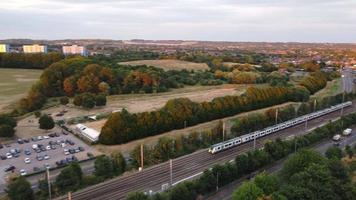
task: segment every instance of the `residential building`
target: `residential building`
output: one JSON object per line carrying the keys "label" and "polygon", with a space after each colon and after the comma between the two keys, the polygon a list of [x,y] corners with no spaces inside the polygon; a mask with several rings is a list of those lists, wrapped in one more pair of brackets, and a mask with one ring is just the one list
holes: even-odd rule
{"label": "residential building", "polygon": [[45,45],[41,45],[36,44],[32,45],[23,45],[23,49],[24,53],[47,53],[47,46]]}
{"label": "residential building", "polygon": [[72,45],[70,46],[63,46],[62,49],[64,55],[77,54],[84,56],[87,56],[88,54],[86,48],[84,46]]}
{"label": "residential building", "polygon": [[9,51],[9,45],[7,44],[0,44],[0,53],[8,53]]}

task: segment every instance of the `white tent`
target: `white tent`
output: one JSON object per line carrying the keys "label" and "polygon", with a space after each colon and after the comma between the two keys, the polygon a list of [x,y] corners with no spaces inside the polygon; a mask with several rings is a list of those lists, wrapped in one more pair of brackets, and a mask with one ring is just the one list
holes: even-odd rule
{"label": "white tent", "polygon": [[97,131],[93,129],[89,128],[86,126],[82,124],[77,124],[76,126],[77,130],[81,133],[80,134],[89,140],[93,142],[97,142],[99,138],[100,133]]}

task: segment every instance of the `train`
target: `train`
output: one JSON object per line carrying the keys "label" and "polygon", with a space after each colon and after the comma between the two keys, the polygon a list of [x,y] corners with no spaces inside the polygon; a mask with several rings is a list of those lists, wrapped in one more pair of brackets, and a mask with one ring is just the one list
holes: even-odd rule
{"label": "train", "polygon": [[348,102],[341,103],[319,111],[308,114],[289,120],[282,123],[271,126],[264,129],[260,130],[244,135],[225,141],[215,144],[210,147],[208,151],[209,153],[214,154],[225,150],[242,144],[256,139],[282,130],[296,125],[321,116],[328,114],[337,110],[339,110],[352,105],[352,101],[346,101]]}

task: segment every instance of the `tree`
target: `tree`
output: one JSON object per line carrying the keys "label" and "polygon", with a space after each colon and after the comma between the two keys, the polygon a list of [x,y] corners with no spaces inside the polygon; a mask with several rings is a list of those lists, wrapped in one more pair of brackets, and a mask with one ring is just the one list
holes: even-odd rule
{"label": "tree", "polygon": [[325,164],[325,158],[323,157],[318,153],[312,150],[301,150],[294,155],[285,162],[283,167],[281,171],[281,176],[284,180],[288,182],[289,181],[291,176],[304,170],[313,164]]}
{"label": "tree", "polygon": [[0,124],[0,137],[13,137],[15,132],[14,128],[9,125],[5,124]]}
{"label": "tree", "polygon": [[100,156],[98,157],[97,157],[94,164],[95,170],[95,175],[101,177],[105,178],[109,178],[113,176],[114,174],[113,167],[113,163],[109,156]]}
{"label": "tree", "polygon": [[79,188],[80,185],[82,180],[82,171],[78,163],[72,163],[72,164],[64,168],[56,178],[55,184],[59,190],[60,192],[73,191]]}
{"label": "tree", "polygon": [[81,106],[85,107],[83,108],[88,108],[90,109],[94,107],[95,105],[95,98],[93,94],[89,93],[85,93],[83,94],[82,95],[82,101]]}
{"label": "tree", "polygon": [[352,156],[353,158],[354,153],[352,149],[348,144],[345,148],[345,150],[351,160]]}
{"label": "tree", "polygon": [[340,160],[342,157],[342,150],[340,148],[332,146],[333,147],[329,147],[325,153],[325,155],[328,159],[332,159],[335,158]]}
{"label": "tree", "polygon": [[273,175],[269,175],[266,173],[261,173],[254,178],[254,182],[258,188],[262,189],[262,190],[265,195],[269,195],[278,190],[279,189],[279,185],[277,177]]}
{"label": "tree", "polygon": [[7,193],[10,199],[11,200],[30,200],[34,199],[34,196],[33,191],[31,187],[31,184],[27,181],[25,177],[21,176],[12,181],[10,183],[5,190]]}
{"label": "tree", "polygon": [[114,151],[113,153],[112,151],[111,157],[113,164],[113,169],[116,174],[119,175],[125,172],[126,168],[126,161],[124,157],[120,151]]}
{"label": "tree", "polygon": [[74,97],[73,104],[76,106],[81,106],[82,105],[82,101],[83,101],[82,95],[77,95]]}
{"label": "tree", "polygon": [[60,99],[60,103],[63,105],[67,105],[69,102],[69,98],[65,96],[66,97],[61,97]]}
{"label": "tree", "polygon": [[197,196],[197,194],[193,188],[193,183],[189,182],[183,182],[185,183],[181,183],[176,186],[171,190],[170,195],[171,196],[170,200],[195,200]]}
{"label": "tree", "polygon": [[48,130],[54,128],[55,123],[54,122],[53,118],[52,117],[47,115],[48,114],[45,114],[41,116],[39,120],[39,128],[42,129]]}
{"label": "tree", "polygon": [[235,200],[257,200],[258,198],[263,196],[263,191],[258,187],[257,187],[255,183],[251,182],[244,182],[241,186],[234,191],[232,199]]}
{"label": "tree", "polygon": [[105,106],[107,102],[106,95],[100,94],[99,94],[95,96],[95,100],[96,106]]}
{"label": "tree", "polygon": [[126,200],[147,200],[150,198],[142,192],[131,192],[133,193],[129,193],[126,198]]}

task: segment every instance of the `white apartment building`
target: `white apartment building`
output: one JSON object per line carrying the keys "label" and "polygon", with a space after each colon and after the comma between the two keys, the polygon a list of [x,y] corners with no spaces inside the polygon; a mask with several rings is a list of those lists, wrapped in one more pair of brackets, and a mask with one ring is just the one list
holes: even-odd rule
{"label": "white apartment building", "polygon": [[45,45],[41,45],[36,44],[32,45],[23,45],[23,49],[24,53],[47,53],[47,46]]}
{"label": "white apartment building", "polygon": [[86,48],[84,46],[72,45],[70,46],[63,46],[62,49],[64,55],[77,54],[84,56],[87,56],[88,54]]}
{"label": "white apartment building", "polygon": [[0,53],[8,53],[9,52],[9,48],[10,48],[8,44],[0,44]]}

